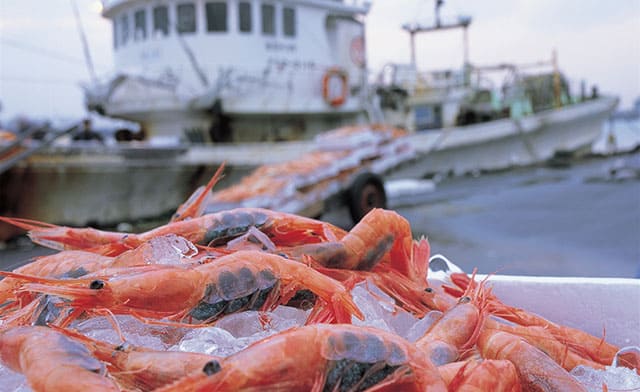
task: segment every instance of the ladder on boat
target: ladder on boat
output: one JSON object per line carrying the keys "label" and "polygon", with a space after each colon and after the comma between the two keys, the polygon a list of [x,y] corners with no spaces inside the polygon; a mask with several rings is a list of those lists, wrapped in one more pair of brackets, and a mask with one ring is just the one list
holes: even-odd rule
{"label": "ladder on boat", "polygon": [[[6,145],[0,145],[0,174],[10,169],[23,160],[31,156],[52,143],[59,138],[81,128],[82,123],[78,123],[61,130],[53,130],[45,126],[34,126],[19,134]],[[38,140],[31,138],[39,132],[44,132],[42,139]]]}

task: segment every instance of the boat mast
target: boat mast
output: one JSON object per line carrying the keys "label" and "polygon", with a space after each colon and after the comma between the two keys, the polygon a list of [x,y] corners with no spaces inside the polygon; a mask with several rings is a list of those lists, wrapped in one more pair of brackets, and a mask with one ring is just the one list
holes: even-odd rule
{"label": "boat mast", "polygon": [[93,83],[97,82],[97,78],[94,67],[87,40],[81,21],[79,12],[75,0],[71,0],[71,3],[74,13],[78,30],[82,44],[84,56],[88,71]]}
{"label": "boat mast", "polygon": [[[444,4],[444,0],[435,0],[435,24],[431,26],[427,26],[418,24],[406,24],[401,27],[410,34],[411,64],[417,68],[415,44],[415,37],[417,33],[428,32],[458,28],[463,28],[463,58],[465,74],[468,75],[469,66],[468,33],[467,29],[471,22],[472,18],[468,16],[459,16],[455,22],[449,23],[442,23],[440,17],[440,8]],[[465,82],[467,82],[468,77],[465,76]]]}

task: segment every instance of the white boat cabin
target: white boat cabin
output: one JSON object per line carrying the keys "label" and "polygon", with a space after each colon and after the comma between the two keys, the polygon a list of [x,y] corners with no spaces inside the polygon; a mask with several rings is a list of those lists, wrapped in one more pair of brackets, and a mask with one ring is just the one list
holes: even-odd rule
{"label": "white boat cabin", "polygon": [[113,25],[114,73],[84,88],[88,108],[110,116],[139,122],[149,137],[187,138],[193,141],[256,141],[306,138],[320,131],[363,118],[365,114],[367,89],[364,17],[370,8],[367,1],[349,0],[103,0],[103,16],[111,20]]}

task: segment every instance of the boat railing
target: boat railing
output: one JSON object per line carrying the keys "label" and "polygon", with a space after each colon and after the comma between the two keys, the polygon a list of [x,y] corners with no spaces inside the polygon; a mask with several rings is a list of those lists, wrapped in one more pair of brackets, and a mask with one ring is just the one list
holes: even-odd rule
{"label": "boat railing", "polygon": [[[51,144],[56,140],[63,136],[79,130],[83,125],[83,121],[69,126],[60,130],[50,130],[47,125],[35,127],[37,126],[32,127],[16,137],[16,139],[0,149],[0,174],[10,169],[23,160],[38,152]],[[40,132],[42,137],[38,140],[31,137]]]}

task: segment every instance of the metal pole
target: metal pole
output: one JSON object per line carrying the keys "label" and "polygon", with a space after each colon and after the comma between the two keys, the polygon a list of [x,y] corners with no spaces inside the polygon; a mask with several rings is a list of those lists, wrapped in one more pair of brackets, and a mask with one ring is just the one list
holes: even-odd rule
{"label": "metal pole", "polygon": [[80,19],[80,15],[77,6],[76,1],[72,0],[71,3],[74,13],[76,21],[77,27],[80,37],[84,55],[85,60],[88,71],[92,81],[95,82],[97,81],[97,77],[95,71],[86,36]]}
{"label": "metal pole", "polygon": [[411,64],[415,67],[417,67],[416,61],[415,44],[415,32],[416,31],[412,30],[410,32],[410,40],[411,60]]}
{"label": "metal pole", "polygon": [[554,106],[557,108],[561,106],[561,102],[560,95],[561,91],[559,68],[558,70],[557,52],[554,48],[552,53],[553,73],[553,80],[554,102]]}

